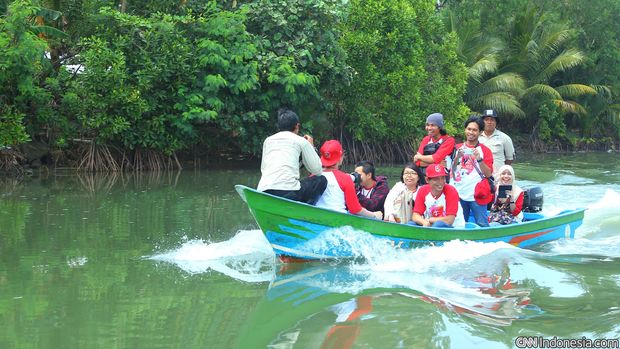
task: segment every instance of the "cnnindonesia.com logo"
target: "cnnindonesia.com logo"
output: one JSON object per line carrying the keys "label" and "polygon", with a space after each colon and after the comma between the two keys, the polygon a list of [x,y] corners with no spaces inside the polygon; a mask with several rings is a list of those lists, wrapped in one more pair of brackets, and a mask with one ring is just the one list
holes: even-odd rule
{"label": "cnnindonesia.com logo", "polygon": [[556,337],[550,338],[545,338],[541,336],[518,336],[514,342],[516,347],[521,348],[620,348],[620,339],[591,339],[584,336],[578,339],[574,338],[565,339]]}

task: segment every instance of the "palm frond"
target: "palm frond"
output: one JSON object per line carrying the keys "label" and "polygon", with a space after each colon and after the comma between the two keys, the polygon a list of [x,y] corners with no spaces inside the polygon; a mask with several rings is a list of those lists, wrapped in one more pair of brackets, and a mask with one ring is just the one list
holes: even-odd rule
{"label": "palm frond", "polygon": [[597,95],[597,90],[591,86],[580,84],[568,84],[561,86],[555,87],[556,91],[558,91],[563,98],[576,98],[585,95]]}
{"label": "palm frond", "polygon": [[605,98],[611,98],[613,95],[612,91],[610,87],[606,85],[591,85],[596,91],[598,95],[602,96]]}
{"label": "palm frond", "polygon": [[526,89],[523,95],[523,98],[526,98],[538,96],[546,97],[552,99],[562,100],[562,97],[559,92],[552,87],[548,85],[542,84],[536,84]]}
{"label": "palm frond", "polygon": [[477,82],[481,82],[485,75],[492,73],[496,71],[499,65],[498,56],[494,54],[490,54],[483,57],[468,68],[468,74],[469,78]]}
{"label": "palm frond", "polygon": [[[553,52],[557,52],[567,40],[572,36],[573,30],[569,29],[565,24],[544,24],[544,25],[539,42],[542,50]],[[542,22],[540,25],[543,26]]]}
{"label": "palm frond", "polygon": [[548,81],[554,74],[567,71],[583,63],[585,59],[585,55],[580,51],[576,49],[572,48],[563,52],[553,59],[553,60],[539,75],[537,81],[539,82]]}
{"label": "palm frond", "polygon": [[493,77],[477,85],[468,85],[468,95],[473,98],[498,92],[506,92],[518,98],[522,94],[526,84],[524,79],[519,74],[511,73],[505,73]]}
{"label": "palm frond", "polygon": [[490,108],[495,110],[502,115],[510,115],[516,118],[523,118],[525,115],[517,98],[512,94],[505,92],[495,92],[489,94],[483,95],[468,101],[466,101],[467,105],[473,110],[481,110]]}
{"label": "palm frond", "polygon": [[587,114],[586,110],[583,106],[578,103],[574,101],[558,99],[556,99],[552,102],[561,109],[564,113],[568,113],[575,114],[582,116]]}

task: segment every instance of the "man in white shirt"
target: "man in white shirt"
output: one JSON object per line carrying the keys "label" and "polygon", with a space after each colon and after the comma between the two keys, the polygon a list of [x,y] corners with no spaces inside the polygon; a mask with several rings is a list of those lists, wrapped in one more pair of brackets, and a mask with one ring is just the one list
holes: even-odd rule
{"label": "man in white shirt", "polygon": [[490,109],[484,111],[481,117],[484,122],[484,131],[480,133],[478,140],[492,151],[494,160],[493,167],[493,173],[497,172],[502,165],[511,165],[514,159],[515,152],[512,140],[508,135],[497,129],[498,116],[494,110]]}
{"label": "man in white shirt", "polygon": [[[300,126],[299,117],[292,111],[283,109],[278,112],[278,119],[277,123],[279,132],[265,139],[263,146],[261,166],[262,175],[258,185],[257,190],[296,201],[315,204],[327,185],[327,179],[322,175],[322,164],[313,144],[313,139],[310,135],[299,136]],[[303,164],[309,172],[314,175],[300,180],[300,168]]]}

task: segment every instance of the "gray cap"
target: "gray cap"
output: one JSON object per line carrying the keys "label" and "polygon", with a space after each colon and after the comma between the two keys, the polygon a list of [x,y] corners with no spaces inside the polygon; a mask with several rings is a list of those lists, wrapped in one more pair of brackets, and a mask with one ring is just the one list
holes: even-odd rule
{"label": "gray cap", "polygon": [[437,126],[441,129],[443,129],[444,128],[443,115],[439,113],[432,113],[427,117],[426,122],[428,124],[433,124]]}

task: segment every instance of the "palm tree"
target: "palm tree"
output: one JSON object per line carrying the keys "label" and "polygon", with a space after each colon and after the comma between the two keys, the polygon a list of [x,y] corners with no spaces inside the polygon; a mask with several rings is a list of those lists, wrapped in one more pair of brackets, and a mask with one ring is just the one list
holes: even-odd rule
{"label": "palm tree", "polygon": [[545,23],[543,14],[535,7],[527,6],[524,11],[520,11],[512,25],[508,40],[507,60],[499,72],[509,72],[521,75],[527,86],[520,97],[520,101],[527,118],[537,118],[539,108],[550,101],[557,107],[558,111],[565,115],[572,114],[583,116],[587,115],[587,109],[578,101],[581,97],[598,93],[594,87],[578,82],[567,82],[563,75],[573,68],[582,65],[587,57],[579,50],[567,45],[573,34],[572,30],[562,23]]}
{"label": "palm tree", "polygon": [[447,29],[456,33],[458,39],[457,52],[460,60],[468,67],[468,86],[463,100],[471,110],[495,109],[503,115],[508,115],[520,118],[525,115],[520,105],[519,98],[525,88],[525,80],[518,74],[511,72],[498,72],[502,62],[503,53],[507,47],[500,38],[482,34],[477,24],[467,23],[457,23],[454,14],[446,9],[448,20],[446,24]]}

